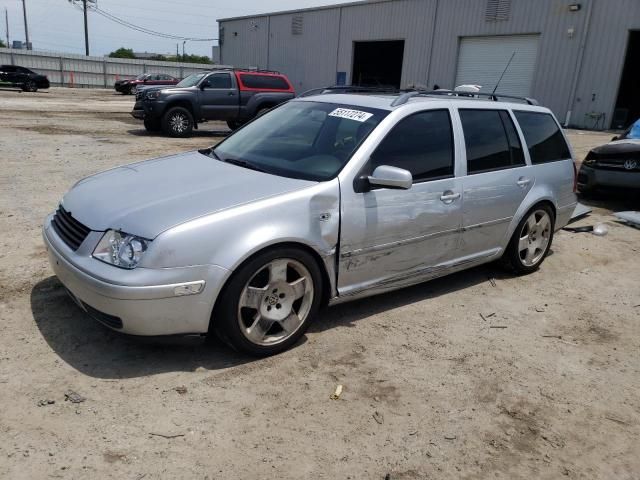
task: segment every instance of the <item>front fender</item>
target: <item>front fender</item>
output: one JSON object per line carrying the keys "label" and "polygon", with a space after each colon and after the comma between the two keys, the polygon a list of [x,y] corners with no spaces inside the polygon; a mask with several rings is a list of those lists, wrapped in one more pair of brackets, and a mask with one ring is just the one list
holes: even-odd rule
{"label": "front fender", "polygon": [[296,243],[312,249],[322,260],[332,284],[335,279],[334,261],[339,231],[339,182],[335,179],[295,191],[245,204],[192,220],[161,233],[154,241],[144,259],[144,264],[154,268],[170,268],[194,265],[216,265],[232,271],[252,255],[273,245],[284,243]]}

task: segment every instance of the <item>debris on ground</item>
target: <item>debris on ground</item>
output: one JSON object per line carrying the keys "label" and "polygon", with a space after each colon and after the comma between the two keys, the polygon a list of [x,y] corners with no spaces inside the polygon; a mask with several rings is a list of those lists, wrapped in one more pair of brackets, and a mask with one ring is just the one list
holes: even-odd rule
{"label": "debris on ground", "polygon": [[613,214],[615,217],[624,222],[628,225],[636,228],[640,228],[640,211],[624,211],[622,212],[618,212]]}
{"label": "debris on ground", "polygon": [[338,400],[343,390],[343,386],[339,384],[339,385],[336,386],[334,393],[330,395],[330,399],[334,400]]}
{"label": "debris on ground", "polygon": [[508,328],[507,326],[497,325],[493,325],[489,326],[489,328],[496,329],[504,329]]}
{"label": "debris on ground", "polygon": [[607,235],[608,231],[608,227],[603,223],[598,223],[600,224],[577,227],[564,227],[563,230],[573,233],[592,233],[597,236],[603,236]]}
{"label": "debris on ground", "polygon": [[37,404],[40,407],[55,404],[55,400],[47,399],[42,399],[44,400],[39,400]]}
{"label": "debris on ground", "polygon": [[372,416],[377,423],[381,425],[384,423],[384,418],[383,414],[377,411],[375,411]]}
{"label": "debris on ground", "polygon": [[455,435],[444,435],[444,439],[447,440],[454,440],[458,437]]}
{"label": "debris on ground", "polygon": [[184,386],[179,386],[174,389],[177,393],[183,395],[187,393],[188,391],[187,387],[183,385]]}
{"label": "debris on ground", "polygon": [[149,433],[150,436],[155,436],[164,438],[169,439],[173,439],[186,436],[184,435],[186,434],[166,434],[150,432]]}
{"label": "debris on ground", "polygon": [[492,287],[496,287],[496,282],[494,278],[490,277],[489,276],[488,280],[492,286]]}
{"label": "debris on ground", "polygon": [[65,397],[65,401],[69,401],[73,403],[81,403],[85,401],[86,399],[85,397],[72,390],[68,390],[64,395]]}

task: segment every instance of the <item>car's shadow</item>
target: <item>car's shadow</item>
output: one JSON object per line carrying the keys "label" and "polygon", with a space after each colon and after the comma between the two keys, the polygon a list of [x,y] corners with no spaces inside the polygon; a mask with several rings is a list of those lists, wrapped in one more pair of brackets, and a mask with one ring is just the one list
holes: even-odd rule
{"label": "car's shadow", "polygon": [[615,212],[633,210],[640,210],[640,188],[636,189],[620,188],[601,188],[587,194],[578,194],[578,201],[584,205],[594,208],[600,208],[610,210]]}
{"label": "car's shadow", "polygon": [[[56,277],[52,276],[36,284],[31,292],[31,310],[37,326],[45,340],[61,359],[82,373],[97,378],[114,379],[138,377],[173,371],[195,371],[199,366],[210,371],[236,366],[256,360],[232,350],[218,341],[205,342],[202,337],[136,337],[124,335],[110,330],[95,321],[73,303]],[[309,331],[318,332],[337,327],[350,327],[357,321],[378,313],[468,288],[492,278],[506,278],[510,276],[492,265],[488,265],[389,293],[323,310]],[[295,348],[301,348],[305,340],[304,336]]]}
{"label": "car's shadow", "polygon": [[[199,129],[192,132],[191,137],[201,138],[208,137],[224,137],[228,136],[232,132],[229,130],[205,130]],[[164,137],[165,135],[160,132],[149,132],[144,129],[131,129],[126,132],[134,136],[159,137]]]}

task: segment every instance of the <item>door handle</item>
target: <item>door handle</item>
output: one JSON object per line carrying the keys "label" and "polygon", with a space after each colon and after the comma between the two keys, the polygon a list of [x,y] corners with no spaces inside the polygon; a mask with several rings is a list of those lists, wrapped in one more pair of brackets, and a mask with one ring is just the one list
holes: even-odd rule
{"label": "door handle", "polygon": [[228,96],[234,96],[235,94],[235,92],[228,92]]}
{"label": "door handle", "polygon": [[455,193],[449,190],[444,192],[443,193],[440,197],[440,200],[444,202],[445,204],[449,204],[456,200],[456,199],[460,198],[461,194],[459,193]]}
{"label": "door handle", "polygon": [[531,183],[531,179],[522,177],[520,177],[517,182],[516,182],[518,186],[523,187],[525,187]]}

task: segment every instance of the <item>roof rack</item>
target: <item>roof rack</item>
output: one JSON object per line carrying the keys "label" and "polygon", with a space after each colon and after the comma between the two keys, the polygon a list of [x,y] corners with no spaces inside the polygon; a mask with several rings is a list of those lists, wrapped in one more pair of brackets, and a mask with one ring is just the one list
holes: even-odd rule
{"label": "roof rack", "polygon": [[396,94],[400,93],[400,90],[394,87],[374,87],[351,85],[334,85],[325,87],[317,88],[305,91],[298,96],[300,98],[314,95],[331,94],[365,93],[375,94],[376,93],[389,93]]}
{"label": "roof rack", "polygon": [[411,90],[402,94],[392,102],[391,106],[395,107],[407,103],[412,98],[418,96],[444,96],[460,98],[472,98],[485,97],[490,100],[497,101],[502,98],[512,100],[519,100],[531,105],[539,105],[538,101],[532,98],[492,93],[470,92],[446,90]]}
{"label": "roof rack", "polygon": [[230,67],[226,66],[222,67],[216,67],[214,66],[211,70],[234,71],[257,73],[282,74],[281,72],[273,70],[269,70],[253,68],[248,68]]}

